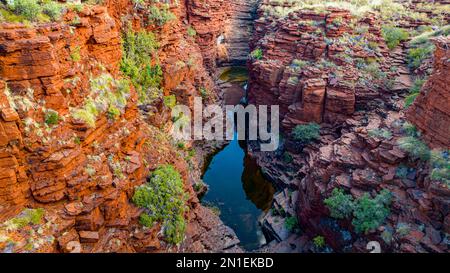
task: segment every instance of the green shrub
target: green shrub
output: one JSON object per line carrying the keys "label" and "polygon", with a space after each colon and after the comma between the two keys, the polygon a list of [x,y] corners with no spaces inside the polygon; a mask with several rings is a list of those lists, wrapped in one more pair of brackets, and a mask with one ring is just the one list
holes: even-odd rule
{"label": "green shrub", "polygon": [[171,21],[176,19],[176,16],[169,10],[169,6],[165,4],[164,4],[159,7],[155,5],[151,5],[149,8],[149,13],[148,18],[149,22],[155,24],[159,26],[162,26]]}
{"label": "green shrub", "polygon": [[195,29],[191,26],[190,25],[187,29],[187,34],[191,37],[193,37],[197,35],[197,33]]}
{"label": "green shrub", "polygon": [[354,205],[354,210],[353,214],[354,218],[352,223],[355,228],[356,232],[362,232],[366,233],[377,228],[384,223],[385,219],[389,216],[390,212],[389,206],[392,199],[392,195],[388,190],[384,190],[374,198],[370,198],[370,197],[366,192],[361,198],[357,199]]}
{"label": "green shrub", "polygon": [[392,194],[387,190],[382,190],[375,198],[371,198],[367,193],[354,201],[352,196],[346,194],[340,189],[334,189],[331,197],[324,200],[324,204],[329,208],[332,217],[339,219],[344,219],[353,215],[352,223],[356,231],[366,233],[371,230],[375,229],[381,225],[389,215],[390,211],[389,207],[392,199]]}
{"label": "green shrub", "polygon": [[342,219],[347,218],[351,216],[353,211],[354,205],[352,196],[347,194],[344,194],[343,190],[336,188],[332,191],[332,196],[324,200],[324,203],[328,208],[330,210],[331,216],[337,219]]}
{"label": "green shrub", "polygon": [[412,93],[414,94],[409,94],[409,95],[405,97],[404,106],[406,108],[407,108],[413,104],[415,100],[419,95],[419,93]]}
{"label": "green shrub", "polygon": [[251,58],[255,60],[261,60],[263,57],[263,53],[262,49],[259,48],[254,50],[250,53]]}
{"label": "green shrub", "polygon": [[53,110],[48,110],[45,114],[45,123],[48,125],[57,125],[59,122],[59,117],[58,112],[57,112]]}
{"label": "green shrub", "polygon": [[153,60],[157,58],[157,52],[159,45],[153,33],[144,31],[136,32],[130,30],[123,36],[123,57],[120,66],[121,70],[125,75],[129,76],[138,93],[140,103],[148,103],[162,95],[162,92],[160,88],[163,74],[160,65]]}
{"label": "green shrub", "polygon": [[171,108],[175,107],[177,103],[176,96],[174,95],[168,95],[170,96],[165,96],[163,102],[164,100],[164,105],[169,108]]}
{"label": "green shrub", "polygon": [[425,46],[421,46],[416,48],[413,48],[409,49],[408,54],[408,63],[410,68],[415,69],[419,68],[423,61],[427,59],[428,58],[430,58],[435,49],[434,45],[430,44],[426,44]]}
{"label": "green shrub", "polygon": [[183,150],[186,148],[186,144],[183,142],[181,141],[177,143],[177,148]]}
{"label": "green shrub", "polygon": [[184,218],[184,214],[187,209],[185,202],[185,195],[183,187],[183,181],[180,174],[176,171],[174,167],[170,165],[163,165],[156,169],[152,174],[148,183],[137,188],[132,200],[138,207],[145,209],[144,215],[140,216],[140,223],[148,227],[152,227],[155,222],[161,222],[166,240],[170,243],[179,244],[183,239],[186,226]]}
{"label": "green shrub", "polygon": [[411,136],[407,136],[409,137],[404,137],[399,139],[398,142],[399,147],[406,152],[414,159],[420,159],[426,161],[430,158],[430,151],[427,145],[419,139],[415,137]]}
{"label": "green shrub", "polygon": [[6,2],[6,9],[0,8],[1,13],[1,17],[5,20],[9,22],[26,22],[33,21],[46,22],[50,20],[58,20],[61,16],[63,9],[63,5],[57,1],[47,0],[10,0]]}
{"label": "green shrub", "polygon": [[320,125],[316,123],[311,123],[303,125],[298,125],[293,129],[292,133],[294,140],[303,142],[304,143],[309,143],[320,138]]}
{"label": "green shrub", "polygon": [[316,247],[320,249],[324,247],[326,243],[325,242],[325,238],[322,236],[315,236],[317,237],[313,238],[313,243]]}
{"label": "green shrub", "polygon": [[47,1],[43,4],[42,9],[43,7],[43,13],[49,16],[51,20],[58,20],[61,16],[62,10],[63,10],[61,5],[58,3],[54,1]]}
{"label": "green shrub", "polygon": [[285,220],[285,227],[291,232],[295,231],[298,227],[298,221],[296,217],[290,216],[292,217],[287,217]]}
{"label": "green shrub", "polygon": [[399,45],[401,41],[406,41],[409,37],[409,35],[407,31],[398,27],[384,26],[382,29],[382,34],[387,44],[389,49],[393,49]]}
{"label": "green shrub", "polygon": [[27,20],[32,21],[36,20],[41,12],[42,12],[42,8],[40,4],[39,4],[37,0],[16,0],[12,1],[7,1],[7,7],[16,14],[25,17]]}

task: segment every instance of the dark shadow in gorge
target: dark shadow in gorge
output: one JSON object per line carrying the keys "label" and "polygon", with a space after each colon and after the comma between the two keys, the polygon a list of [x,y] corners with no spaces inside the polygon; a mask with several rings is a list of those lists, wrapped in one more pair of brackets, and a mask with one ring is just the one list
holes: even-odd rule
{"label": "dark shadow in gorge", "polygon": [[246,153],[244,160],[244,171],[241,178],[243,185],[244,190],[248,198],[255,204],[257,208],[265,212],[269,210],[272,204],[275,189],[272,184],[265,178],[263,173],[261,169],[258,165],[256,160],[247,154]]}

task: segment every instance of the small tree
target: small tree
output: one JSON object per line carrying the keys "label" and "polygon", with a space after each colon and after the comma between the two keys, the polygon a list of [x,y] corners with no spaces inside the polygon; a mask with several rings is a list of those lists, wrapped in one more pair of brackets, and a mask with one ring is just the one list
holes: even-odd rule
{"label": "small tree", "polygon": [[406,30],[396,27],[386,26],[382,28],[382,34],[387,44],[389,49],[393,49],[399,45],[401,41],[407,40],[409,38],[409,34]]}
{"label": "small tree", "polygon": [[324,204],[327,206],[331,213],[331,216],[337,219],[341,219],[348,218],[352,213],[354,206],[353,199],[352,195],[344,194],[343,190],[336,188],[332,191],[332,196],[324,200]]}
{"label": "small tree", "polygon": [[374,198],[370,198],[370,197],[367,193],[365,194],[355,202],[354,211],[353,213],[354,217],[352,223],[355,228],[357,232],[362,232],[366,233],[379,227],[385,220],[389,216],[390,212],[389,206],[392,200],[392,196],[390,192],[384,189],[381,193]]}

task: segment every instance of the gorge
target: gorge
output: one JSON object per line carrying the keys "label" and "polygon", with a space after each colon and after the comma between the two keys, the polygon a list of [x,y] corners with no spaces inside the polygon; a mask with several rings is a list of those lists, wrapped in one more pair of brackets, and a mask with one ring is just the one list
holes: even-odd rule
{"label": "gorge", "polygon": [[[233,0],[139,1],[135,0],[63,1],[16,0],[0,2],[0,252],[55,252],[76,253],[121,252],[291,252],[295,253],[344,252],[367,252],[367,244],[372,241],[380,242],[383,252],[449,252],[450,238],[450,74],[449,2],[445,0],[316,1],[308,0]],[[177,119],[172,118],[171,109],[179,103],[193,109],[194,97],[201,97],[205,105],[280,105],[281,146],[274,152],[260,151],[260,141],[177,141],[169,134]]]}

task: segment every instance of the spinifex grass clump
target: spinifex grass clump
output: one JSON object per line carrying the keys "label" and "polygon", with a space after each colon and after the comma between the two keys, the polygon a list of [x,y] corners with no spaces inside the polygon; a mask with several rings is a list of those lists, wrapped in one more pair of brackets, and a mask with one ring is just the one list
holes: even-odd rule
{"label": "spinifex grass clump", "polygon": [[177,18],[170,10],[168,4],[163,4],[159,6],[153,5],[150,6],[148,11],[149,13],[148,17],[149,23],[158,25],[159,26],[163,26],[167,23]]}
{"label": "spinifex grass clump", "polygon": [[36,209],[26,209],[23,211],[17,216],[5,222],[5,226],[10,230],[15,230],[20,229],[28,225],[36,225],[40,224],[42,220],[45,213],[44,209],[40,208]]}
{"label": "spinifex grass clump", "polygon": [[129,81],[124,79],[118,80],[114,79],[110,74],[104,74],[96,78],[91,79],[90,84],[90,93],[84,104],[81,108],[72,109],[72,116],[74,119],[81,120],[91,128],[95,128],[97,118],[101,113],[105,113],[110,120],[116,120],[120,115],[124,113],[130,93],[130,85]]}
{"label": "spinifex grass clump", "polygon": [[430,150],[426,143],[420,139],[420,134],[413,124],[408,123],[403,124],[403,131],[407,136],[403,137],[398,140],[398,144],[400,148],[408,154],[410,160],[415,161],[420,161],[425,162],[428,164],[430,171],[430,180],[440,182],[450,188],[450,150],[440,150],[438,149],[434,150]]}
{"label": "spinifex grass clump", "polygon": [[140,215],[140,223],[147,227],[151,227],[157,222],[161,223],[166,240],[170,243],[177,244],[181,243],[183,239],[186,226],[184,215],[187,209],[186,203],[186,195],[183,188],[183,181],[180,174],[176,171],[174,167],[170,165],[163,165],[156,169],[150,177],[149,182],[137,188],[132,200],[139,207],[145,209],[145,212]]}
{"label": "spinifex grass clump", "polygon": [[250,53],[250,57],[255,60],[261,60],[263,57],[263,53],[262,49],[258,48],[254,50]]}
{"label": "spinifex grass clump", "polygon": [[382,33],[385,40],[387,44],[388,48],[392,50],[400,44],[400,42],[405,41],[409,38],[409,33],[405,30],[401,28],[389,26],[384,26],[382,29]]}

